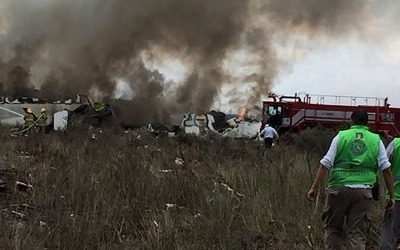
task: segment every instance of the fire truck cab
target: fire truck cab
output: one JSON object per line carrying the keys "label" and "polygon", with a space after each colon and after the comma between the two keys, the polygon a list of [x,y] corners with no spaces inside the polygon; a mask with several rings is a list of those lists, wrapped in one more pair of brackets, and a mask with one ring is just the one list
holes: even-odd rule
{"label": "fire truck cab", "polygon": [[268,123],[276,129],[281,134],[290,131],[299,131],[308,128],[319,126],[330,128],[337,128],[350,122],[351,113],[357,109],[363,109],[368,112],[369,118],[368,124],[371,130],[385,136],[393,137],[400,136],[400,108],[392,108],[388,102],[388,98],[360,97],[344,96],[322,95],[314,95],[303,93],[296,94],[292,96],[280,96],[270,93],[268,96],[269,100],[263,101],[263,118],[262,125]]}

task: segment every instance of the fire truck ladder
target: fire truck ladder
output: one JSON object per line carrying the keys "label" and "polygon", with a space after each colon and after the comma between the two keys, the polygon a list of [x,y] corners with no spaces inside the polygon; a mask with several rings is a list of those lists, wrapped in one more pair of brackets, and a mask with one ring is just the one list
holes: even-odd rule
{"label": "fire truck ladder", "polygon": [[348,96],[326,95],[299,93],[299,96],[303,96],[303,100],[307,103],[311,103],[316,101],[317,104],[326,104],[339,105],[360,106],[379,106],[386,107],[388,104],[388,98],[365,97]]}

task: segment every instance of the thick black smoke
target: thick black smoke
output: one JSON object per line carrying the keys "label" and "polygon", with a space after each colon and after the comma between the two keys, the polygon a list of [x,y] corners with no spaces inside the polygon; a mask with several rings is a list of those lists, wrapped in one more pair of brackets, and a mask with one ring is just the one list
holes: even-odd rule
{"label": "thick black smoke", "polygon": [[[301,33],[306,36],[325,35],[343,40],[351,34],[363,32],[363,23],[371,14],[370,1],[358,0],[336,0],[332,1],[310,0],[165,0],[84,0],[34,0],[4,0],[0,12],[3,17],[0,21],[0,81],[4,86],[4,91],[10,95],[26,95],[35,86],[41,89],[41,94],[51,98],[69,97],[79,93],[88,93],[95,89],[106,99],[110,99],[114,93],[117,79],[124,79],[131,85],[135,99],[130,108],[133,120],[146,109],[146,120],[160,119],[160,110],[179,111],[204,111],[209,109],[220,92],[222,85],[234,79],[251,86],[246,98],[247,104],[257,104],[274,82],[282,63],[276,55],[274,44],[278,35],[290,37],[291,32]],[[167,95],[165,90],[171,84],[156,70],[146,68],[143,53],[155,53],[160,60],[170,57],[179,58],[187,67],[188,73],[185,80],[174,84],[178,86],[173,93]],[[244,50],[253,62],[253,69],[241,76],[231,76],[224,67],[231,54],[239,50]]]}

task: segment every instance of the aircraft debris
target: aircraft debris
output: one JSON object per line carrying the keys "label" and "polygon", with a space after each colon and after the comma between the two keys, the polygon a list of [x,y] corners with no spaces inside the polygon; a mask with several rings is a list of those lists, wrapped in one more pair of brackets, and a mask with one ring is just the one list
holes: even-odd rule
{"label": "aircraft debris", "polygon": [[12,213],[17,217],[21,219],[25,218],[27,216],[24,214],[19,212],[13,211],[10,212]]}
{"label": "aircraft debris", "polygon": [[175,171],[173,170],[168,170],[170,169],[162,170],[163,169],[159,170],[159,172],[164,173],[171,173]]}
{"label": "aircraft debris", "polygon": [[261,125],[261,121],[250,119],[245,117],[243,112],[237,115],[228,115],[222,112],[212,110],[206,114],[202,114],[190,113],[185,114],[180,126],[184,133],[189,134],[201,135],[210,133],[220,135],[223,137],[236,138],[243,138],[258,139],[260,131]]}
{"label": "aircraft debris", "polygon": [[25,182],[16,181],[15,183],[15,187],[19,190],[18,191],[26,192],[29,189],[33,189],[33,186],[29,184],[23,183]]}
{"label": "aircraft debris", "polygon": [[168,203],[166,204],[167,210],[174,207],[177,207],[177,204],[170,204]]}
{"label": "aircraft debris", "polygon": [[183,165],[184,164],[184,160],[180,158],[176,158],[175,161],[175,163],[179,166]]}

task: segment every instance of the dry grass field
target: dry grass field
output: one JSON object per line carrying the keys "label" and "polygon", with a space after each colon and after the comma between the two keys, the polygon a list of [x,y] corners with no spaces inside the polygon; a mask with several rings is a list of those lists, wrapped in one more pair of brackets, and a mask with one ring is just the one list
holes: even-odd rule
{"label": "dry grass field", "polygon": [[[215,138],[198,138],[189,136],[163,137],[157,138],[147,133],[110,130],[97,135],[97,140],[92,140],[89,130],[74,130],[67,133],[15,138],[9,136],[8,128],[1,128],[0,137],[0,243],[1,249],[321,249],[322,239],[322,229],[320,215],[323,202],[322,197],[317,204],[309,203],[305,196],[317,167],[319,159],[326,151],[333,133],[309,131],[283,140],[264,157],[262,143],[252,141]],[[377,244],[382,201],[376,203],[370,241]],[[16,180],[33,186],[15,185]]]}

